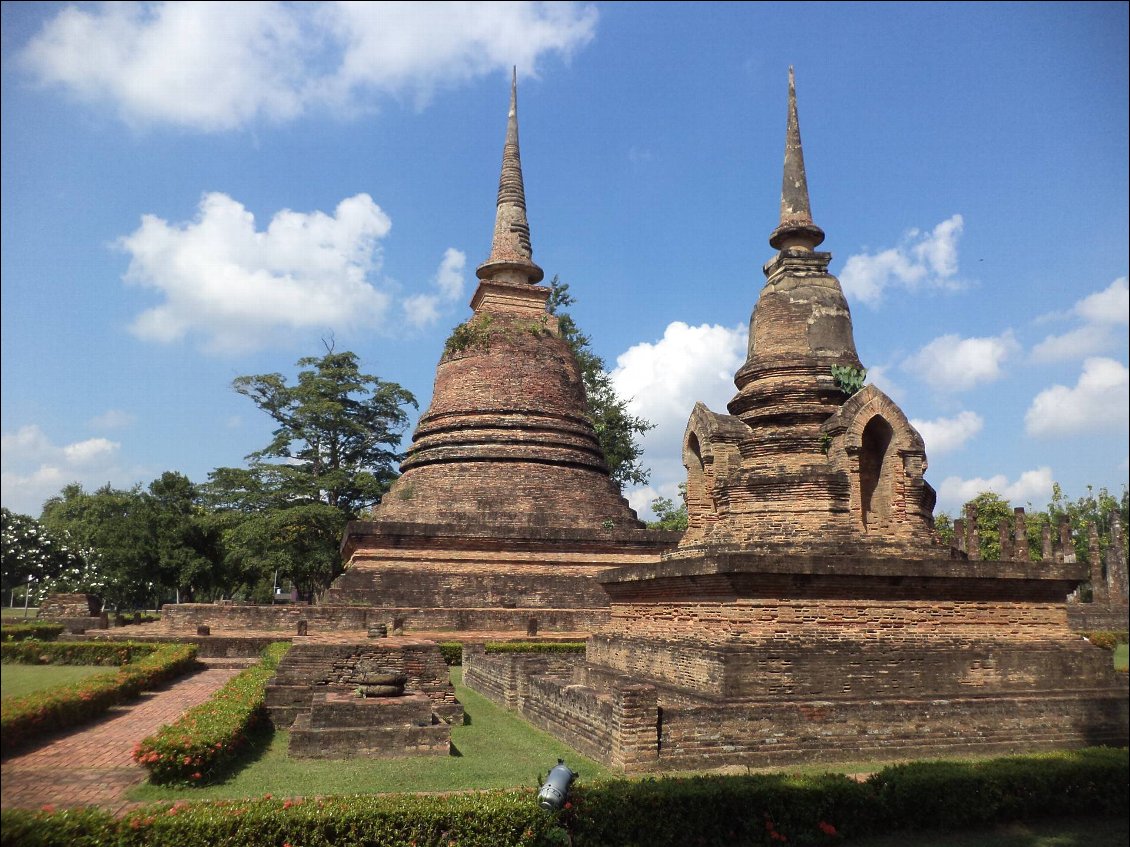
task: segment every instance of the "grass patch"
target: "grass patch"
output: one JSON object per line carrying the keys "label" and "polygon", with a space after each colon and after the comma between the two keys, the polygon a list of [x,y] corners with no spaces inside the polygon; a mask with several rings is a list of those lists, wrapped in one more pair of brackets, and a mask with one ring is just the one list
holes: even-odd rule
{"label": "grass patch", "polygon": [[1077,818],[1002,825],[991,829],[962,832],[928,833],[896,833],[880,836],[856,838],[846,842],[854,847],[1124,847],[1130,839],[1130,819],[1110,817],[1106,818]]}
{"label": "grass patch", "polygon": [[1121,643],[1116,646],[1113,652],[1113,660],[1115,669],[1119,671],[1127,672],[1130,667],[1130,654],[1128,654],[1129,645],[1125,643]]}
{"label": "grass patch", "polygon": [[116,671],[105,666],[73,665],[66,666],[3,664],[0,668],[0,687],[3,697],[17,697],[34,692],[74,683],[99,673],[112,673]]}
{"label": "grass patch", "polygon": [[[6,606],[0,607],[0,616],[4,621],[13,622],[25,620],[25,609],[21,606],[13,607]],[[32,621],[36,620],[38,612],[38,607],[30,607],[26,612],[26,621]]]}
{"label": "grass patch", "polygon": [[453,755],[446,757],[414,757],[399,759],[307,760],[287,758],[288,732],[281,730],[256,736],[233,774],[215,785],[187,788],[145,784],[130,791],[129,799],[146,802],[159,800],[241,798],[270,794],[283,797],[365,793],[433,792],[519,787],[534,788],[560,757],[587,782],[612,777],[607,769],[529,725],[462,685],[462,668],[452,668],[452,679],[467,716],[466,724],[452,727]]}

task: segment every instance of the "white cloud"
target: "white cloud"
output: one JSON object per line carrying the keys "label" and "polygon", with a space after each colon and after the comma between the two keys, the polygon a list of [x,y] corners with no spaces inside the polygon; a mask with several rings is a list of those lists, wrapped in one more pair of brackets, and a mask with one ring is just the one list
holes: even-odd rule
{"label": "white cloud", "polygon": [[111,429],[121,429],[131,426],[136,420],[136,416],[130,413],[116,409],[110,409],[102,414],[90,419],[87,423],[93,428],[102,430]]}
{"label": "white cloud", "polygon": [[279,329],[372,327],[386,314],[390,297],[369,284],[368,276],[380,267],[379,240],[389,232],[391,221],[366,193],[342,200],[332,217],[319,211],[307,214],[284,210],[275,215],[265,231],[256,231],[254,216],[239,203],[221,192],[204,195],[196,219],[187,224],[171,224],[152,215],[143,216],[140,228],[117,243],[132,256],[125,281],[159,291],[165,302],[140,314],[131,330],[142,339],[172,343],[191,333],[204,335],[207,347],[214,350],[247,350],[268,342]]}
{"label": "white cloud", "polygon": [[[1041,363],[1078,359],[1108,351],[1117,345],[1116,327],[1127,325],[1130,320],[1130,293],[1126,277],[1115,279],[1105,290],[1091,294],[1075,303],[1069,315],[1083,319],[1083,324],[1063,334],[1050,335],[1033,347],[1031,357],[1034,362]],[[1045,317],[1040,320],[1065,317],[1062,313]]]}
{"label": "white cloud", "polygon": [[964,338],[951,334],[936,338],[902,363],[902,368],[918,377],[936,390],[947,392],[966,390],[979,384],[994,382],[1003,375],[1002,366],[1020,347],[1009,329],[1000,336],[977,338]]}
{"label": "white cloud", "polygon": [[3,433],[0,437],[0,497],[5,506],[18,513],[38,515],[44,500],[59,493],[64,486],[76,481],[93,488],[111,482],[123,486],[132,484],[140,474],[123,469],[119,464],[120,443],[101,438],[94,438],[60,446],[53,443],[40,427],[34,424],[21,427],[13,433]]}
{"label": "white cloud", "polygon": [[1130,368],[1110,358],[1094,357],[1085,360],[1079,380],[1073,388],[1057,384],[1039,393],[1034,399],[1025,416],[1026,433],[1035,436],[1056,436],[1126,428],[1130,415]]}
{"label": "white cloud", "polygon": [[675,498],[678,484],[686,479],[681,460],[682,438],[694,404],[700,400],[716,412],[726,413],[726,404],[736,393],[732,376],[745,360],[747,331],[744,327],[726,327],[715,325],[689,326],[682,322],[672,322],[666,329],[662,338],[656,342],[636,344],[618,357],[611,375],[613,384],[619,396],[626,399],[631,412],[653,423],[656,427],[640,437],[644,450],[643,463],[653,471],[650,488],[627,492],[628,501],[642,514],[648,511],[646,507],[657,494]]}
{"label": "white cloud", "polygon": [[1041,363],[1078,359],[1108,350],[1114,342],[1113,333],[1108,325],[1086,324],[1068,332],[1058,335],[1050,335],[1033,347],[1031,357],[1034,362]]}
{"label": "white cloud", "polygon": [[966,502],[984,492],[994,492],[1009,502],[1019,506],[1029,503],[1040,504],[1048,502],[1052,495],[1054,480],[1051,468],[1045,466],[1022,473],[1018,479],[1011,482],[1002,474],[987,478],[974,478],[966,480],[956,476],[947,477],[938,489],[938,509],[954,516]]}
{"label": "white cloud", "polygon": [[420,294],[407,297],[402,304],[406,318],[413,327],[422,327],[434,323],[440,316],[441,308],[459,300],[464,292],[464,272],[466,257],[464,253],[453,248],[448,248],[433,280],[438,294]]}
{"label": "white cloud", "polygon": [[205,131],[226,131],[262,120],[281,123],[315,108],[328,108],[344,113],[374,106],[381,97],[410,95],[422,104],[436,88],[451,86],[515,65],[524,73],[534,73],[540,58],[553,52],[566,58],[593,38],[598,15],[592,6],[569,3],[494,2],[469,3],[321,3],[233,2],[225,3],[107,3],[91,8],[65,7],[28,42],[21,55],[22,64],[40,84],[61,87],[86,103],[112,103],[123,119],[133,124],[167,124]]}
{"label": "white cloud", "polygon": [[984,422],[980,415],[971,411],[963,411],[954,417],[931,420],[911,419],[911,423],[923,437],[928,456],[936,456],[958,449],[981,431]]}
{"label": "white cloud", "polygon": [[1114,281],[1105,289],[1090,295],[1077,302],[1073,308],[1073,312],[1088,322],[1097,324],[1126,325],[1130,322],[1130,288],[1127,277],[1120,277]]}
{"label": "white cloud", "polygon": [[923,287],[950,289],[960,288],[962,284],[958,277],[958,244],[963,228],[963,218],[959,213],[939,223],[928,234],[912,228],[899,246],[887,249],[875,254],[859,254],[848,257],[839,276],[842,288],[850,300],[857,300],[872,306],[879,305],[886,289],[893,286],[914,290]]}

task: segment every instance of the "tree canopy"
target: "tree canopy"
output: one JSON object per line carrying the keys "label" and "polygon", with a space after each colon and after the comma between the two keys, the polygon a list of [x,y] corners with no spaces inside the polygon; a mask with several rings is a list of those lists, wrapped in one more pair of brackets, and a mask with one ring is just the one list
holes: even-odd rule
{"label": "tree canopy", "polygon": [[246,584],[258,584],[256,597],[263,600],[263,584],[272,584],[275,576],[294,584],[303,596],[311,596],[327,586],[342,569],[338,548],[344,525],[378,502],[397,476],[398,446],[409,420],[405,407],[417,407],[414,396],[399,385],[362,372],[356,354],[330,349],[322,356],[299,359],[297,383],[291,384],[279,373],[242,376],[233,381],[234,389],[251,400],[276,423],[270,444],[248,456],[249,468],[219,467],[210,474],[206,489],[214,523],[222,537],[226,566]]}
{"label": "tree canopy", "polygon": [[630,414],[626,401],[617,395],[603,359],[593,352],[590,337],[582,332],[566,308],[577,302],[568,292],[569,286],[554,276],[550,283],[551,294],[546,307],[557,319],[562,338],[570,345],[580,369],[586,393],[587,414],[594,427],[612,478],[618,485],[645,485],[651,474],[640,462],[643,450],[637,438],[655,426],[643,418]]}

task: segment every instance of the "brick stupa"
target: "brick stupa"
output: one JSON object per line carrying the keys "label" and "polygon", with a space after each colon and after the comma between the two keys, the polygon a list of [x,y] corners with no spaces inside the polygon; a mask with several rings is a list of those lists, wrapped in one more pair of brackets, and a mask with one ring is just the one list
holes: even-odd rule
{"label": "brick stupa", "polygon": [[766,281],[750,320],[747,360],[734,377],[738,392],[728,405],[729,415],[716,414],[700,403],[695,406],[684,438],[683,459],[688,471],[687,492],[689,527],[681,545],[741,543],[840,552],[851,550],[920,556],[937,554],[937,542],[932,531],[935,492],[922,478],[927,466],[924,441],[895,403],[874,385],[853,385],[835,373],[864,377],[855,346],[850,311],[839,282],[828,270],[832,254],[814,249],[824,241],[824,232],[812,221],[793,81],[791,73],[780,222],[768,240],[779,253],[764,266]]}
{"label": "brick stupa", "polygon": [[1064,598],[1089,575],[1086,566],[1072,561],[1000,561],[981,561],[937,543],[930,516],[935,495],[922,478],[927,462],[922,439],[893,402],[877,389],[835,379],[833,365],[859,377],[850,316],[840,285],[828,271],[830,255],[814,251],[824,236],[810,216],[791,70],[782,217],[769,242],[779,252],[765,267],[766,280],[751,321],[748,359],[735,376],[738,393],[725,416],[696,405],[688,425],[684,449],[690,527],[677,549],[664,554],[658,566],[616,568],[600,578],[611,599],[611,620],[588,639],[584,661],[465,650],[464,681],[589,755],[628,771],[999,753],[1128,742],[1128,700],[1125,676],[1114,673],[1110,655],[1071,631]]}
{"label": "brick stupa", "polygon": [[611,479],[593,427],[585,413],[585,393],[577,361],[545,306],[551,290],[539,284],[544,272],[533,260],[520,157],[515,82],[512,86],[491,255],[477,270],[479,283],[470,303],[474,315],[454,331],[439,362],[430,406],[419,422],[398,479],[368,521],[349,524],[343,544],[348,568],[325,595],[324,603],[370,605],[376,615],[416,628],[493,629],[526,628],[532,616],[544,630],[585,631],[607,617],[607,598],[593,577],[612,566],[658,562],[659,553],[677,542],[677,534],[646,530]]}

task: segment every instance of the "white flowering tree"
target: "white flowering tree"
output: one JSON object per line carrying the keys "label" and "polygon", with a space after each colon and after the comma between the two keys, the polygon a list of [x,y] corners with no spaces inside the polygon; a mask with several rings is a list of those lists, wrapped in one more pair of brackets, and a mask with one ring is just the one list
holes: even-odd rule
{"label": "white flowering tree", "polygon": [[37,603],[50,593],[80,592],[101,595],[105,585],[98,568],[97,555],[91,550],[84,550],[71,543],[65,534],[53,533],[33,518],[2,508],[2,584],[5,591],[30,586],[30,602]]}

